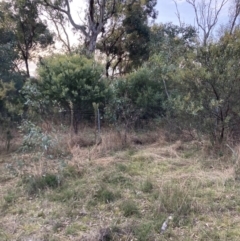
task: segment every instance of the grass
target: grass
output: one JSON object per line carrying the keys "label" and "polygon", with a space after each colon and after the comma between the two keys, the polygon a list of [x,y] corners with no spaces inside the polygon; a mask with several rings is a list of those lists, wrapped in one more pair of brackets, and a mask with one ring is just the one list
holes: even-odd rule
{"label": "grass", "polygon": [[129,217],[133,215],[139,216],[140,214],[138,207],[135,201],[131,200],[125,200],[121,205],[120,207],[123,213],[124,217]]}
{"label": "grass", "polygon": [[[206,157],[200,148],[196,148],[196,143],[169,142],[157,139],[155,133],[153,139],[149,140],[142,134],[133,138],[133,144],[129,143],[128,148],[121,148],[121,140],[116,141],[115,146],[111,141],[111,136],[115,141],[118,135],[111,132],[102,139],[102,146],[88,147],[80,147],[72,146],[69,150],[73,159],[66,160],[66,165],[59,170],[59,161],[54,159],[48,162],[49,171],[44,175],[39,174],[39,162],[33,162],[33,154],[18,157],[28,166],[15,174],[10,169],[6,169],[6,164],[14,166],[17,153],[14,160],[10,155],[1,156],[0,169],[0,240],[82,240],[86,241],[103,240],[118,241],[137,240],[141,241],[168,240],[196,241],[207,240],[239,240],[240,232],[240,220],[239,216],[240,206],[240,181],[236,178],[238,165],[231,161],[224,163],[212,156]],[[171,214],[173,218],[164,234],[160,234],[162,224]]]}

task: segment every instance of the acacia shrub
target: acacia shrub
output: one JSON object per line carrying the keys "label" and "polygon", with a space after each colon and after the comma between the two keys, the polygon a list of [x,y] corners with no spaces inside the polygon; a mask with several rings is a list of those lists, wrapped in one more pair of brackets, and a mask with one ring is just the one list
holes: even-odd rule
{"label": "acacia shrub", "polygon": [[45,98],[56,104],[64,110],[69,112],[73,109],[75,126],[76,128],[79,120],[83,113],[90,113],[94,114],[93,103],[97,103],[101,106],[104,106],[108,95],[108,90],[104,76],[103,67],[92,59],[77,54],[67,55],[57,54],[52,56],[48,57],[41,61],[37,71],[39,76],[39,81],[41,92]]}

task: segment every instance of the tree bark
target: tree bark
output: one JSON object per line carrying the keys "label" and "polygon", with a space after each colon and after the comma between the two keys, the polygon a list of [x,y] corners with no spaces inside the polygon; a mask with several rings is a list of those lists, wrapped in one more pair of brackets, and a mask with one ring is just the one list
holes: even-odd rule
{"label": "tree bark", "polygon": [[64,0],[65,6],[65,8],[60,6],[61,5],[55,5],[49,0],[43,0],[43,4],[45,7],[49,7],[62,13],[66,14],[70,22],[73,27],[81,32],[85,38],[85,45],[89,54],[93,54],[96,48],[96,44],[98,35],[102,32],[104,27],[106,24],[108,19],[112,17],[116,10],[115,8],[116,2],[118,0],[112,0],[112,6],[110,10],[106,8],[106,2],[109,0],[89,0],[89,4],[87,12],[87,21],[86,26],[82,24],[76,24],[72,16],[70,6],[70,0]]}

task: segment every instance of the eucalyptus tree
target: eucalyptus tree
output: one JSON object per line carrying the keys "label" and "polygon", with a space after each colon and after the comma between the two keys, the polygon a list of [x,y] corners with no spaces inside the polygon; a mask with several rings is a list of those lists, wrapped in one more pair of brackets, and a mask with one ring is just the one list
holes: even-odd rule
{"label": "eucalyptus tree", "polygon": [[157,12],[155,9],[157,2],[156,0],[150,0],[144,1],[134,0],[132,1],[123,1],[122,5],[119,6],[118,10],[112,18],[107,28],[106,28],[99,41],[97,47],[100,51],[106,55],[106,75],[108,76],[110,72],[113,77],[116,74],[124,74],[128,72],[141,66],[141,64],[149,59],[150,50],[149,46],[150,42],[150,32],[149,19],[155,20],[157,16]]}
{"label": "eucalyptus tree", "polygon": [[17,44],[16,47],[24,63],[26,71],[26,76],[30,78],[29,61],[31,60],[32,52],[38,50],[38,47],[42,48],[46,48],[48,45],[53,43],[53,37],[46,25],[40,18],[39,14],[37,1],[33,0],[15,0],[11,1],[1,1],[0,6],[1,19],[0,17],[1,24],[5,29],[9,29],[13,32],[15,40]]}
{"label": "eucalyptus tree", "polygon": [[230,34],[232,34],[237,25],[237,20],[239,19],[240,11],[240,0],[233,0],[231,1],[230,12],[230,31],[229,29]]}
{"label": "eucalyptus tree", "polygon": [[171,97],[169,101],[169,107],[174,109],[174,113],[177,114],[196,130],[208,134],[213,137],[213,140],[222,142],[226,138],[227,134],[235,135],[239,133],[240,113],[240,103],[239,99],[240,85],[240,71],[239,67],[240,49],[240,45],[239,41],[240,35],[240,30],[235,30],[232,34],[227,33],[216,43],[209,44],[207,47],[200,47],[194,52],[190,53],[182,59],[181,64],[182,66],[172,73],[172,78],[174,82],[175,93]]}
{"label": "eucalyptus tree", "polygon": [[[117,54],[114,49],[118,48],[117,52],[118,57],[114,58],[120,60],[113,65],[116,66],[123,60],[122,51],[119,49],[121,44],[120,42],[123,42],[125,55],[126,57],[126,51],[130,51],[129,55],[136,55],[136,49],[146,48],[145,43],[148,41],[149,37],[148,31],[146,27],[147,23],[147,16],[151,16],[156,19],[156,12],[154,8],[156,5],[156,0],[149,0],[145,1],[135,0],[90,0],[81,6],[81,10],[85,10],[85,16],[84,21],[80,20],[78,22],[74,19],[74,15],[71,6],[72,1],[68,0],[52,1],[54,0],[40,0],[41,4],[47,8],[58,13],[66,16],[74,29],[79,32],[84,38],[84,43],[88,54],[91,55],[95,52],[96,47],[105,52],[107,56]],[[111,66],[111,61],[107,61],[107,69],[110,64]],[[139,40],[139,44],[135,42]],[[126,40],[126,33],[128,37]],[[112,56],[107,59],[114,57]]]}
{"label": "eucalyptus tree", "polygon": [[149,66],[155,73],[156,79],[162,83],[164,87],[166,97],[169,98],[174,88],[174,83],[172,80],[172,72],[181,67],[181,62],[184,57],[189,53],[193,52],[196,48],[198,46],[196,29],[190,25],[186,25],[178,26],[171,23],[164,24],[155,24],[151,27],[150,58],[149,62]]}
{"label": "eucalyptus tree", "polygon": [[83,3],[84,8],[86,7],[85,11],[86,15],[85,18],[85,22],[77,23],[74,19],[71,9],[71,0],[62,0],[58,1],[50,0],[40,0],[41,4],[46,7],[63,14],[66,15],[69,21],[75,30],[79,31],[85,38],[84,42],[89,55],[93,54],[96,48],[97,39],[100,33],[104,32],[104,30],[108,21],[115,13],[117,11],[118,5],[122,0],[111,0],[113,1],[105,0],[89,0],[87,5]]}
{"label": "eucalyptus tree", "polygon": [[197,26],[202,33],[202,39],[201,41],[203,46],[207,46],[207,44],[212,33],[218,22],[218,19],[221,12],[224,6],[230,0],[186,0],[186,2],[190,4],[193,8],[195,15],[196,22]]}
{"label": "eucalyptus tree", "polygon": [[17,42],[16,37],[12,29],[6,28],[2,21],[4,17],[0,12],[0,20],[1,18],[0,25],[0,121],[1,125],[5,123],[9,124],[11,119],[21,112],[21,105],[20,96],[18,91],[22,88],[24,80],[24,73],[18,67],[18,63],[20,59],[19,53],[17,49]]}

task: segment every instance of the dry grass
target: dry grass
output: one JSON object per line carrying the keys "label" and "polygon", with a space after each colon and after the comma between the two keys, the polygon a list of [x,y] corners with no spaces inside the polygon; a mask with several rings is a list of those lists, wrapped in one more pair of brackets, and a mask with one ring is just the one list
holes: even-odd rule
{"label": "dry grass", "polygon": [[[58,132],[52,133],[57,145],[35,161],[37,153],[6,155],[0,157],[0,240],[57,240],[61,241],[74,240],[88,241],[103,240],[120,240],[124,241],[137,240],[141,241],[168,240],[196,241],[207,240],[239,240],[240,219],[238,214],[240,202],[239,191],[240,184],[236,177],[236,165],[228,159],[228,165],[222,165],[219,169],[219,163],[225,158],[206,157],[203,151],[204,143],[180,141],[168,142],[162,130],[143,133],[128,133],[127,145],[123,145],[121,133],[110,130],[102,133],[101,142],[87,145],[79,144],[95,137],[90,130],[85,129],[83,133],[71,139],[68,133],[62,134]],[[35,195],[28,195],[22,178],[26,173],[36,176],[41,176],[44,167],[48,172],[62,175],[62,185],[55,189],[47,188],[40,191]],[[18,160],[24,160],[24,166],[18,166],[16,176],[5,165],[16,164]],[[160,230],[163,223],[170,214],[173,218],[164,234],[160,234]],[[236,147],[234,151],[238,155],[240,148]],[[49,159],[47,154],[52,154],[53,158]],[[59,150],[65,154],[59,156]],[[61,162],[65,164],[61,169]]]}

